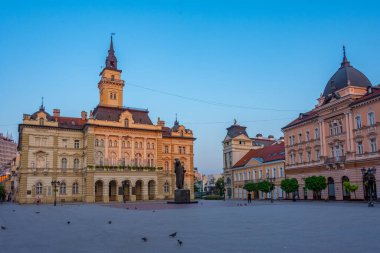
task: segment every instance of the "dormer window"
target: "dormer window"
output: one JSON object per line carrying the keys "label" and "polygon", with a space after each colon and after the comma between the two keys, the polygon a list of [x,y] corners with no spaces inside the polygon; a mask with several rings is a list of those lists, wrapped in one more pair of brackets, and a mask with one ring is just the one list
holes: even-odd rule
{"label": "dormer window", "polygon": [[127,119],[125,119],[125,127],[129,127],[129,120]]}
{"label": "dormer window", "polygon": [[113,75],[111,75],[111,80],[114,81],[115,80],[115,76]]}
{"label": "dormer window", "polygon": [[39,120],[40,125],[44,125],[44,120],[45,119],[41,118]]}

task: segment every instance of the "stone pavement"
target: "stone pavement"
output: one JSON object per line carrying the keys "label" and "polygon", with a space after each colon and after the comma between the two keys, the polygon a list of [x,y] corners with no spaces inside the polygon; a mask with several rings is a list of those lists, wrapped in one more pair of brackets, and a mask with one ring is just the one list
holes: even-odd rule
{"label": "stone pavement", "polygon": [[[244,202],[234,201],[202,201],[198,204],[184,205],[168,205],[164,202],[144,202],[120,204],[68,204],[55,206],[49,205],[21,205],[4,203],[0,205],[0,225],[5,226],[6,230],[0,229],[0,252],[150,252],[283,252],[345,252],[380,252],[380,204],[370,209],[365,203],[331,202],[295,202],[287,201],[271,203],[266,201],[257,202],[245,207]],[[176,240],[167,235],[178,231],[177,237],[184,242],[180,247]],[[146,237],[149,241],[143,242],[141,237]]]}

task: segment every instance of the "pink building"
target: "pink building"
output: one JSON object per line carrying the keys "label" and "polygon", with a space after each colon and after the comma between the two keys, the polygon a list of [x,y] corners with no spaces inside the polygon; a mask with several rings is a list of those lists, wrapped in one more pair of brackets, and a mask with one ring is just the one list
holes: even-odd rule
{"label": "pink building", "polygon": [[[343,182],[348,181],[352,184],[358,185],[359,189],[356,192],[356,198],[360,199],[369,198],[370,192],[375,199],[380,195],[380,183],[375,181],[380,178],[380,157],[379,150],[380,128],[380,85],[373,86],[365,75],[353,67],[347,59],[344,51],[343,60],[340,67],[327,83],[323,92],[315,108],[305,113],[300,113],[299,117],[282,128],[285,137],[286,163],[286,174],[288,178],[296,178],[300,184],[299,195],[301,199],[313,199],[313,193],[304,189],[304,178],[315,175],[322,175],[326,177],[329,186],[322,192],[322,199],[354,199],[355,195],[347,191],[343,186]],[[362,175],[362,169],[377,168],[377,172],[372,175]],[[369,176],[372,180],[370,184],[366,183]]]}
{"label": "pink building", "polygon": [[17,144],[12,139],[7,136],[3,136],[0,132],[0,168],[5,165],[11,163],[14,158],[16,158],[17,148]]}

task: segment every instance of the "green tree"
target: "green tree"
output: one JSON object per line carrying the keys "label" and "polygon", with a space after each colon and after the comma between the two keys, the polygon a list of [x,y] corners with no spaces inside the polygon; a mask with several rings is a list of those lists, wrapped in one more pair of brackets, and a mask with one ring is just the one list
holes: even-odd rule
{"label": "green tree", "polygon": [[5,197],[6,190],[3,184],[0,183],[0,201],[6,198]]}
{"label": "green tree", "polygon": [[223,196],[224,188],[224,177],[222,177],[218,179],[215,184],[215,187],[218,192],[220,196]]}
{"label": "green tree", "polygon": [[305,178],[305,187],[308,189],[313,191],[313,195],[314,199],[321,199],[321,191],[327,187],[326,178],[323,176],[312,176]]}
{"label": "green tree", "polygon": [[259,190],[266,193],[267,195],[271,190],[271,185],[272,187],[271,183],[265,180],[258,183],[258,190]]}
{"label": "green tree", "polygon": [[281,188],[286,194],[287,198],[289,198],[289,193],[293,193],[298,190],[299,186],[297,179],[293,178],[289,179],[283,179],[281,182]]}
{"label": "green tree", "polygon": [[253,192],[258,190],[258,186],[257,184],[252,182],[247,182],[249,183],[245,183],[244,187],[242,188],[249,192]]}
{"label": "green tree", "polygon": [[194,184],[194,192],[199,192],[200,190],[200,188],[198,184],[198,182],[197,180]]}
{"label": "green tree", "polygon": [[354,193],[355,197],[356,200],[356,190],[358,189],[358,185],[352,184],[351,185],[349,181],[345,181],[347,182],[343,182],[343,185],[345,189],[351,193],[352,192]]}

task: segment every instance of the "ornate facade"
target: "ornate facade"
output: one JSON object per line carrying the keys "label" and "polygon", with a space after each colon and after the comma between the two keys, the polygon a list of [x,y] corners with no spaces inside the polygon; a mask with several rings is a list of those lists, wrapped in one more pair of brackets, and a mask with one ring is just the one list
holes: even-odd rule
{"label": "ornate facade", "polygon": [[274,137],[275,136],[269,135],[267,139],[261,134],[257,134],[256,137],[252,138],[249,137],[246,131],[246,127],[238,124],[235,120],[233,125],[227,128],[227,134],[225,138],[222,143],[223,145],[223,174],[225,182],[226,198],[238,198],[234,195],[237,191],[234,191],[235,185],[235,181],[233,177],[233,169],[234,165],[248,153],[252,150],[259,149],[275,144],[277,142]]}
{"label": "ornate facade", "polygon": [[53,115],[49,114],[42,104],[38,111],[30,115],[24,114],[23,123],[19,125],[19,142],[20,160],[18,202],[23,203],[33,203],[37,195],[46,203],[54,201],[54,188],[51,182],[55,180],[61,182],[57,188],[57,201],[65,202],[70,201],[99,202],[168,199],[173,198],[175,187],[174,159],[178,158],[183,164],[186,170],[185,181],[185,188],[190,189],[192,198],[194,197],[193,146],[194,138],[191,130],[187,129],[176,120],[173,127],[166,127],[164,122],[158,118],[157,124],[153,124],[146,110],[127,107],[123,107],[123,94],[124,82],[121,78],[121,71],[117,67],[117,63],[112,38],[106,61],[106,66],[100,74],[100,80],[98,84],[99,94],[99,105],[88,115],[83,111],[80,117],[62,117],[59,109],[53,109]]}
{"label": "ornate facade", "polygon": [[[304,189],[304,179],[309,176],[316,175],[321,175],[326,177],[328,185],[327,189],[322,192],[322,198],[339,200],[356,198],[361,199],[369,197],[370,191],[376,199],[380,190],[380,185],[375,183],[369,190],[362,174],[362,169],[377,168],[379,174],[380,160],[379,144],[380,128],[380,86],[373,86],[366,76],[352,66],[344,53],[343,60],[340,67],[327,83],[323,93],[318,100],[316,107],[309,112],[303,113],[296,119],[283,128],[286,146],[286,173],[288,177],[296,178],[300,185],[299,192],[300,198],[308,199],[313,198],[313,193]],[[354,195],[343,188],[343,184],[346,180],[360,187]],[[374,178],[378,177],[375,172]]]}

